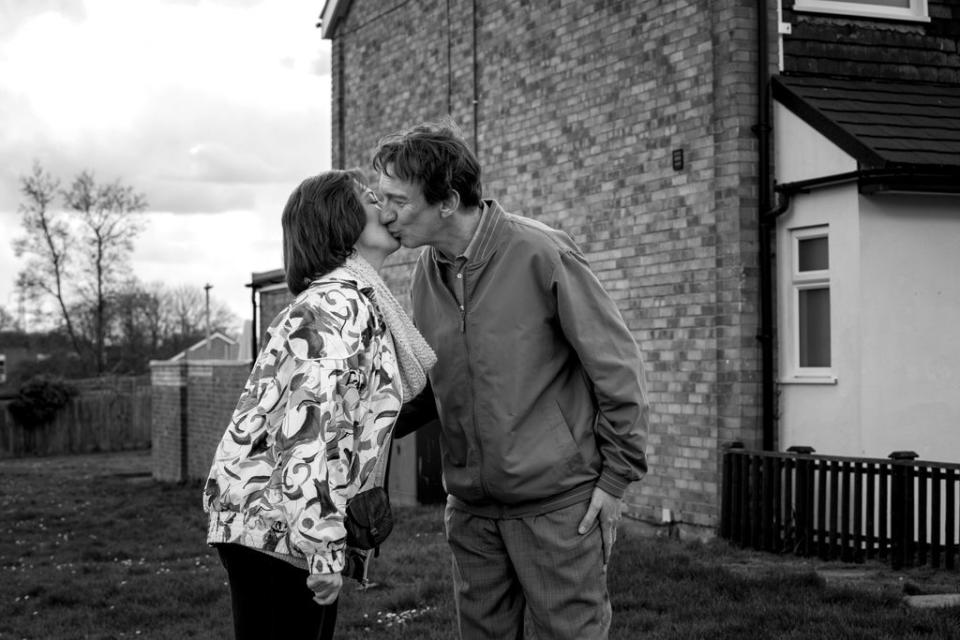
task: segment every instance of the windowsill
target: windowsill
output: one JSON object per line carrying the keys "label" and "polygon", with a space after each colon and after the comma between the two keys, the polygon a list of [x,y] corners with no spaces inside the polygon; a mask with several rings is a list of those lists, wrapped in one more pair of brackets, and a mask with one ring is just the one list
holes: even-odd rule
{"label": "windowsill", "polygon": [[811,375],[807,376],[801,375],[796,375],[779,379],[777,384],[784,385],[836,385],[838,381],[837,377],[833,375]]}
{"label": "windowsill", "polygon": [[906,14],[892,14],[879,11],[838,9],[825,7],[799,7],[795,5],[793,11],[800,13],[827,14],[833,16],[847,17],[853,19],[862,18],[921,23],[928,23],[932,21],[929,16],[921,16]]}

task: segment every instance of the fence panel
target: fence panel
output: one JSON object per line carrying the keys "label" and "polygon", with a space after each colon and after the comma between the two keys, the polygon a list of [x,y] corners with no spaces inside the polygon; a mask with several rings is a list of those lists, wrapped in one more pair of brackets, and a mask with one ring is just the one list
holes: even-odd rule
{"label": "fence panel", "polygon": [[0,401],[0,459],[30,455],[50,455],[149,448],[151,441],[151,390],[149,386],[112,386],[96,388],[90,384],[91,390],[85,389],[58,413],[52,422],[41,426],[23,427],[14,422],[7,409],[8,401]]}
{"label": "fence panel", "polygon": [[785,453],[752,451],[733,446],[724,452],[722,480],[720,536],[738,545],[766,551],[794,553],[798,555],[857,562],[876,557],[889,562],[894,568],[923,565],[955,568],[960,552],[960,534],[957,517],[960,479],[960,465],[916,460],[912,452],[894,452],[889,459],[856,458],[816,455],[806,446]]}

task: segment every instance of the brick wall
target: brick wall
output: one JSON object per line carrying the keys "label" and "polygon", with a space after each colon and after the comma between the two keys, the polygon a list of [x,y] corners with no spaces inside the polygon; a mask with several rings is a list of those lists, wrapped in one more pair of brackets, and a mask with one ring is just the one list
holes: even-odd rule
{"label": "brick wall", "polygon": [[895,21],[793,11],[794,1],[786,0],[783,20],[791,24],[792,34],[784,36],[784,72],[925,81],[929,82],[960,83],[960,4],[954,0],[928,0],[929,22]]}
{"label": "brick wall", "polygon": [[[649,445],[651,473],[628,494],[629,507],[636,517],[655,521],[665,507],[692,525],[711,526],[717,523],[719,448],[729,440],[759,441],[759,358],[757,345],[756,148],[750,128],[756,121],[755,3],[742,0],[720,3],[704,0],[634,1],[420,2],[354,0],[333,41],[333,166],[366,165],[380,135],[428,119],[452,115],[475,146],[483,167],[485,196],[497,198],[506,209],[565,229],[583,248],[595,271],[615,299],[646,355],[654,416]],[[386,279],[406,302],[408,272],[417,252],[401,250],[389,260]],[[671,160],[675,150],[683,151],[684,167],[675,171]]]}
{"label": "brick wall", "polygon": [[250,371],[248,362],[203,361],[151,362],[153,402],[152,427],[152,460],[154,478],[167,481],[181,481],[202,479],[206,477],[216,446],[225,430]]}
{"label": "brick wall", "polygon": [[267,329],[280,312],[293,300],[293,296],[285,286],[284,287],[267,289],[259,291],[258,316],[258,348],[262,346],[265,342]]}

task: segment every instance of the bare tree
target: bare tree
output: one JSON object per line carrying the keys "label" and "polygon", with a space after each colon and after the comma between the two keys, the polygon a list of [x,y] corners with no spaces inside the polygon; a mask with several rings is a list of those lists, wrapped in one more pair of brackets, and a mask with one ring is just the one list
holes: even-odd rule
{"label": "bare tree", "polygon": [[148,207],[144,195],[134,192],[132,187],[123,185],[118,181],[104,185],[98,185],[89,171],[82,171],[68,189],[62,191],[65,205],[79,215],[82,243],[83,267],[89,279],[84,282],[83,295],[92,308],[93,337],[97,371],[101,373],[105,370],[105,349],[107,329],[109,323],[108,312],[109,297],[117,289],[129,263],[134,240],[144,227],[137,215]]}
{"label": "bare tree", "polygon": [[[105,349],[110,322],[109,311],[112,296],[118,292],[121,281],[129,272],[128,266],[134,240],[143,228],[139,215],[147,206],[144,196],[117,181],[109,184],[98,184],[89,170],[79,173],[67,189],[59,189],[60,182],[35,162],[32,174],[21,178],[21,192],[24,199],[19,208],[25,235],[13,241],[17,257],[29,256],[25,268],[19,273],[17,284],[24,298],[51,298],[56,301],[64,326],[76,353],[83,356],[82,350],[92,351],[92,360],[96,371],[102,373],[105,367]],[[66,211],[53,206],[58,195],[62,198]]]}
{"label": "bare tree", "polygon": [[81,347],[69,310],[69,302],[65,288],[65,274],[70,262],[70,231],[68,222],[61,213],[51,210],[59,184],[58,180],[43,170],[39,163],[34,163],[32,175],[20,178],[20,190],[25,200],[18,206],[25,235],[14,240],[13,244],[16,257],[27,256],[27,263],[18,276],[17,285],[25,297],[36,297],[38,293],[54,298],[59,307],[65,327],[75,352],[81,356]]}
{"label": "bare tree", "polygon": [[170,315],[170,321],[175,326],[174,331],[183,336],[191,335],[201,331],[204,326],[204,315],[205,303],[203,291],[198,287],[181,284],[169,290],[167,300],[168,304],[167,311]]}
{"label": "bare tree", "polygon": [[8,312],[6,308],[0,306],[0,331],[7,330],[12,330],[16,328],[16,322],[14,316]]}
{"label": "bare tree", "polygon": [[[146,351],[151,359],[159,359],[169,357],[202,339],[206,334],[205,311],[205,297],[202,287],[185,285],[170,288],[160,283],[145,285],[135,281],[128,281],[122,293],[116,300],[116,309],[111,336],[115,345],[124,345],[123,351]],[[239,322],[237,316],[223,303],[211,297],[211,327],[230,335]]]}
{"label": "bare tree", "polygon": [[[201,286],[182,285],[169,289],[166,301],[166,308],[175,332],[184,337],[199,335],[203,336],[206,332],[206,307],[205,294]],[[211,298],[210,309],[210,321],[213,328],[219,330],[225,330],[237,323],[236,315],[223,303]]]}
{"label": "bare tree", "polygon": [[143,329],[148,337],[151,351],[156,353],[160,347],[165,335],[166,325],[165,311],[166,289],[162,283],[155,282],[145,286],[139,285],[140,294],[139,298],[140,304],[140,310],[144,325]]}

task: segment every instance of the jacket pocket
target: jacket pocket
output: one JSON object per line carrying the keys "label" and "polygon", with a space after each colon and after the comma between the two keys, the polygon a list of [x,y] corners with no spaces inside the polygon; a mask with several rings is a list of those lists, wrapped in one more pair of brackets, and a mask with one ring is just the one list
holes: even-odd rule
{"label": "jacket pocket", "polygon": [[546,498],[563,492],[584,480],[580,473],[570,473],[584,468],[577,445],[557,403],[549,401],[508,432],[501,434],[493,450],[497,454],[484,456],[484,478],[493,498],[505,503],[513,503]]}

